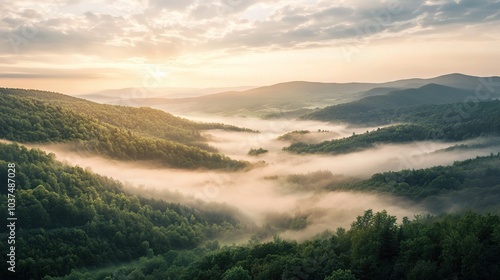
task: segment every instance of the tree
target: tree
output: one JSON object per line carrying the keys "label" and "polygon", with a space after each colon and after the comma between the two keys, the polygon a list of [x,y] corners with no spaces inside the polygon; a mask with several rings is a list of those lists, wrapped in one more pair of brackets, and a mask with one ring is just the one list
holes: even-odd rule
{"label": "tree", "polygon": [[223,280],[251,280],[251,277],[248,271],[244,269],[240,266],[234,266],[226,271],[223,275]]}
{"label": "tree", "polygon": [[324,280],[358,280],[350,270],[346,270],[338,269],[333,272],[331,276],[326,277]]}

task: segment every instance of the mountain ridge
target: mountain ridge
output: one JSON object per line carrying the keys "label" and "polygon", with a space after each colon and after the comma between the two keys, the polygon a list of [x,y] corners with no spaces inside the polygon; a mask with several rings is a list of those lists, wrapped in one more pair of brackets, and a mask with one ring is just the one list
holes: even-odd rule
{"label": "mountain ridge", "polygon": [[[353,124],[370,124],[370,120],[377,119],[373,116],[380,114],[382,110],[389,110],[400,109],[406,107],[420,105],[437,105],[463,102],[467,101],[469,97],[475,97],[476,93],[471,89],[461,89],[432,83],[416,88],[398,90],[392,91],[386,94],[366,97],[356,101],[330,106],[304,114],[301,118],[325,121],[336,122],[345,122]],[[495,96],[500,96],[500,92],[488,98],[493,100]],[[487,100],[477,100],[481,102]],[[380,124],[376,122],[372,124]]]}
{"label": "mountain ridge", "polygon": [[496,76],[486,77],[479,77],[456,73],[430,78],[421,78],[405,79],[380,83],[353,82],[349,83],[335,83],[300,81],[293,81],[264,86],[242,91],[228,91],[196,97],[177,98],[173,99],[161,98],[131,98],[120,102],[131,102],[138,106],[149,106],[167,111],[179,113],[199,112],[226,115],[259,116],[261,117],[271,113],[286,112],[316,107],[320,108],[355,101],[373,94],[383,95],[395,90],[421,87],[427,84],[437,84],[462,89],[473,90],[479,87],[484,81],[489,82],[496,88],[500,83],[500,77]]}

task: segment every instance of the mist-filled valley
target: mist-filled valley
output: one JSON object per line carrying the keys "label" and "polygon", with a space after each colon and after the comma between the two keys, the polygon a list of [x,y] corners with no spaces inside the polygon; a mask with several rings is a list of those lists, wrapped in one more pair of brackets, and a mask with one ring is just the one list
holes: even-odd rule
{"label": "mist-filled valley", "polygon": [[[296,155],[281,150],[291,142],[279,139],[281,135],[295,131],[311,131],[311,141],[318,142],[332,138],[337,139],[379,128],[375,127],[351,127],[323,122],[292,120],[265,120],[253,118],[223,117],[182,117],[208,123],[221,123],[249,128],[260,133],[214,130],[203,131],[202,135],[209,139],[208,144],[231,158],[255,163],[255,167],[249,170],[239,171],[182,170],[159,167],[148,162],[127,162],[92,156],[65,148],[65,144],[39,145],[32,146],[56,155],[57,160],[124,182],[128,193],[204,209],[223,209],[246,223],[250,227],[272,227],[272,233],[280,233],[283,237],[301,240],[312,237],[324,231],[347,226],[366,209],[377,211],[386,210],[399,218],[429,213],[438,214],[443,212],[463,210],[453,198],[439,206],[440,210],[430,209],[423,204],[404,197],[397,197],[393,195],[344,190],[330,191],[328,186],[371,178],[372,174],[409,169],[422,169],[440,165],[447,166],[459,161],[498,152],[500,147],[492,143],[498,143],[498,139],[455,142],[437,142],[425,141],[406,144],[382,144],[367,150],[340,155]],[[484,148],[446,150],[451,147],[484,142],[491,143]],[[265,148],[269,152],[256,156],[247,155],[251,148]],[[290,225],[285,222],[289,219],[303,221],[299,226]],[[251,234],[229,241],[246,242]],[[263,237],[271,238],[272,234]]]}
{"label": "mist-filled valley", "polygon": [[[309,90],[319,89],[325,106],[314,108],[298,99],[292,109],[288,103],[267,103],[258,96],[277,87],[258,88],[242,92],[242,101],[249,97],[260,106],[235,112],[239,102],[230,99],[223,105],[234,109],[210,112],[194,107],[177,115],[165,109],[164,100],[128,100],[132,106],[105,104],[45,91],[0,88],[0,179],[10,184],[1,194],[2,204],[9,206],[9,215],[19,215],[17,243],[20,248],[17,265],[24,270],[20,275],[28,279],[390,279],[452,279],[454,274],[466,279],[490,279],[498,274],[497,260],[500,244],[500,106],[494,86],[491,94],[479,94],[471,89],[476,77],[450,75],[430,80],[441,81],[446,85],[394,82],[397,88],[380,88],[381,84],[300,84],[291,94],[305,99]],[[278,85],[280,98],[286,98],[287,86]],[[196,98],[221,99],[221,94],[207,94]],[[11,231],[1,233],[3,237],[13,236]],[[139,107],[146,101],[153,107]],[[7,247],[2,255],[13,253]],[[0,219],[10,219],[5,212]]]}
{"label": "mist-filled valley", "polygon": [[1,0],[0,12],[0,280],[449,280],[500,280],[500,0],[432,0],[337,1],[325,0],[73,0],[67,1]]}

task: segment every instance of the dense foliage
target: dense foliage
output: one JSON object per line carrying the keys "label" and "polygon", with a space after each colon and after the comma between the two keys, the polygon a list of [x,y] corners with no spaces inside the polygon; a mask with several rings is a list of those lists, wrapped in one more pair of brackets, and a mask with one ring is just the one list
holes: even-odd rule
{"label": "dense foliage", "polygon": [[312,133],[308,130],[297,130],[299,131],[294,131],[286,133],[287,134],[282,135],[277,138],[279,140],[286,141],[290,141],[297,142],[297,139],[300,139],[301,136],[306,135]]}
{"label": "dense foliage", "polygon": [[[500,217],[495,215],[468,213],[436,217],[417,217],[413,222],[406,219],[398,225],[396,219],[385,212],[375,213],[368,211],[354,222],[349,230],[338,229],[335,234],[326,233],[317,238],[301,243],[276,238],[273,242],[259,243],[258,239],[251,239],[248,245],[224,247],[220,250],[217,241],[202,242],[228,231],[238,230],[238,222],[224,214],[216,212],[202,212],[179,205],[125,195],[119,182],[92,174],[80,168],[68,167],[54,161],[53,155],[47,155],[38,150],[31,150],[15,145],[0,144],[0,181],[6,181],[7,162],[16,162],[18,213],[20,217],[16,243],[18,247],[18,276],[24,279],[39,279],[46,275],[59,276],[70,274],[63,279],[200,279],[340,279],[411,279],[497,279],[500,275]],[[470,190],[467,194],[489,195],[489,203],[498,204],[500,154],[456,163],[452,166],[378,174],[366,181],[339,184],[339,189],[392,193],[423,201],[428,197]],[[286,179],[291,182],[321,181],[326,172],[318,172],[301,176],[291,176]],[[0,196],[0,205],[6,205],[6,193],[3,189]],[[3,228],[0,238],[5,240],[7,234]],[[115,263],[128,262],[125,266]],[[0,218],[6,220],[4,212]],[[4,247],[1,254],[7,254]]]}
{"label": "dense foliage", "polygon": [[0,94],[0,138],[21,142],[65,142],[75,144],[71,146],[77,151],[86,152],[102,155],[117,159],[128,160],[150,160],[170,167],[187,168],[219,168],[236,169],[244,167],[247,163],[232,160],[222,155],[206,151],[199,148],[172,141],[151,136],[144,135],[112,125],[82,113],[77,113],[64,108],[10,94]]}
{"label": "dense foliage", "polygon": [[[364,125],[380,125],[395,122],[401,122],[414,121],[417,117],[421,122],[421,117],[428,118],[423,112],[416,111],[409,107],[422,108],[431,108],[431,115],[438,113],[442,119],[444,113],[449,113],[460,114],[465,117],[469,110],[476,105],[472,103],[480,100],[476,95],[474,91],[455,88],[434,84],[429,84],[419,88],[394,91],[386,94],[366,97],[356,101],[327,107],[304,114],[301,118],[310,119]],[[430,106],[428,105],[451,104],[459,102],[463,103],[451,106]],[[488,96],[481,95],[481,100],[486,102]],[[432,110],[432,108],[440,108],[445,110],[442,111]],[[492,93],[489,97],[493,98]]]}
{"label": "dense foliage", "polygon": [[193,145],[198,146],[204,149],[209,149],[209,147],[203,144],[204,139],[199,130],[218,129],[222,129],[238,131],[245,131],[254,132],[251,130],[228,125],[213,123],[200,123],[177,117],[162,111],[146,107],[138,108],[127,106],[116,106],[96,103],[89,101],[57,93],[44,91],[0,88],[0,93],[11,95],[50,104],[97,119],[102,122],[143,135],[151,136],[183,143],[189,145]]}
{"label": "dense foliage", "polygon": [[357,135],[353,134],[351,137],[347,137],[340,139],[336,139],[316,144],[307,144],[303,142],[294,143],[288,147],[283,148],[283,150],[298,153],[324,153],[339,154],[352,152],[373,147],[375,144],[384,143],[401,143],[424,140],[432,137],[432,131],[417,125],[400,125],[396,126],[379,129],[378,130]]}
{"label": "dense foliage", "polygon": [[385,212],[374,213],[369,209],[354,222],[349,230],[338,228],[335,234],[325,234],[321,237],[300,243],[275,237],[273,242],[263,243],[251,243],[245,246],[232,246],[209,252],[192,251],[188,252],[172,251],[149,259],[144,258],[137,264],[113,270],[94,272],[76,272],[63,279],[128,279],[187,279],[191,280],[248,279],[260,280],[303,279],[344,279],[348,280],[407,279],[411,280],[454,279],[500,279],[500,216],[486,214],[481,215],[470,212],[459,215],[448,215],[440,217],[419,216],[414,220],[403,219],[401,224],[396,223],[396,218]]}
{"label": "dense foliage", "polygon": [[[181,249],[194,248],[207,238],[214,238],[218,234],[235,228],[237,221],[226,214],[207,211],[202,212],[176,204],[172,204],[125,194],[120,182],[93,174],[78,167],[69,167],[56,162],[53,155],[48,155],[38,150],[28,150],[21,146],[0,144],[0,182],[7,182],[7,163],[15,163],[16,197],[17,224],[16,243],[18,260],[16,274],[21,279],[38,279],[45,275],[65,275],[75,268],[82,267],[96,267],[123,261],[130,261],[142,256],[165,253],[172,249]],[[7,203],[7,189],[3,187],[0,191],[0,205],[5,210]],[[0,240],[7,240],[7,229],[3,226],[0,233]],[[1,211],[0,219],[6,221],[7,211]],[[7,246],[2,246],[1,255],[6,256]],[[0,272],[0,278],[5,279],[5,269]]]}
{"label": "dense foliage", "polygon": [[251,148],[248,153],[248,155],[252,156],[256,156],[270,152],[266,149],[260,148],[257,149]]}
{"label": "dense foliage", "polygon": [[[312,279],[328,280],[401,279],[500,279],[500,216],[496,215],[500,209],[500,154],[419,170],[407,170],[377,174],[366,180],[349,178],[326,171],[286,176],[283,182],[289,191],[312,190],[320,195],[325,191],[348,191],[371,192],[399,196],[393,203],[415,203],[434,213],[470,209],[479,210],[480,214],[472,211],[438,216],[418,216],[411,220],[404,218],[400,223],[385,211],[377,213],[369,210],[352,223],[350,229],[340,228],[303,242],[287,241],[276,235],[272,242],[261,243],[257,234],[245,245],[220,247],[218,238],[228,234],[240,234],[247,229],[233,216],[220,210],[201,210],[125,193],[121,183],[76,167],[70,167],[55,161],[54,155],[16,145],[0,143],[0,182],[7,182],[8,163],[16,163],[16,212],[20,219],[16,222],[17,278],[26,279]],[[154,160],[166,166],[196,168],[242,168],[245,164],[208,151],[198,130],[207,128],[240,129],[217,124],[198,124],[152,109],[101,105],[53,93],[5,89],[0,89],[0,137],[21,142],[63,142],[75,149],[126,160]],[[500,101],[446,105],[425,105],[401,108],[405,99],[397,99],[398,104],[378,105],[353,115],[348,108],[323,117],[335,121],[337,112],[344,112],[342,120],[360,124],[406,123],[315,145],[296,143],[287,150],[302,153],[344,153],[372,147],[379,143],[399,143],[423,140],[442,140],[455,141],[482,136],[498,135],[500,127]],[[299,230],[307,228],[308,213],[291,218],[277,218],[273,221],[275,228]],[[6,209],[8,189],[2,188],[0,192],[0,205]],[[297,131],[283,137],[307,136],[308,131]],[[8,233],[5,227],[0,230],[0,240],[6,240]],[[8,271],[1,270],[0,279],[9,279]],[[256,155],[268,151],[261,148],[249,151]],[[6,221],[7,213],[0,210],[0,219]],[[2,246],[0,254],[7,255],[7,246]],[[277,176],[267,176],[267,180],[282,180]],[[259,234],[264,230],[252,228],[253,232]],[[420,95],[417,101],[425,102]]]}
{"label": "dense foliage", "polygon": [[338,183],[338,179],[329,184],[324,187],[329,190],[345,190],[382,193],[405,197],[419,203],[428,210],[438,213],[449,211],[453,209],[472,209],[500,213],[500,161],[500,152],[498,154],[457,162],[449,166],[438,166],[425,169],[411,170],[404,170],[396,172],[389,172],[374,174],[369,180],[359,180]]}
{"label": "dense foliage", "polygon": [[[351,152],[372,147],[379,143],[404,143],[427,140],[454,141],[459,141],[481,136],[496,136],[500,134],[500,101],[495,101],[475,103],[469,110],[465,112],[460,109],[464,104],[430,105],[424,105],[395,110],[390,112],[383,110],[376,111],[377,115],[369,117],[373,120],[387,121],[409,123],[382,128],[362,134],[335,140],[327,141],[317,144],[295,143],[283,149],[297,153],[329,153],[338,154]],[[352,120],[364,123],[363,115]]]}

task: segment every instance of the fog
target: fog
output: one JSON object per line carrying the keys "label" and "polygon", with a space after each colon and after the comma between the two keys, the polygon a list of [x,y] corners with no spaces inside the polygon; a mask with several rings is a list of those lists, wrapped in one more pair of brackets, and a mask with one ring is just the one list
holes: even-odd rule
{"label": "fog", "polygon": [[[117,179],[125,183],[128,192],[149,197],[160,198],[170,202],[176,202],[203,209],[217,209],[221,211],[228,211],[251,226],[272,227],[284,237],[301,239],[310,237],[325,230],[335,230],[338,226],[346,227],[367,209],[378,211],[385,209],[400,219],[405,216],[412,217],[416,214],[422,214],[428,212],[423,205],[416,205],[405,199],[373,194],[346,192],[328,192],[323,188],[306,184],[298,188],[282,179],[294,174],[306,174],[319,171],[332,174],[341,181],[353,177],[369,178],[374,173],[407,169],[415,169],[447,164],[481,155],[488,155],[492,150],[487,148],[447,151],[441,150],[458,143],[419,142],[401,145],[381,145],[368,150],[342,155],[299,155],[282,152],[281,148],[290,144],[276,139],[282,134],[296,130],[327,130],[340,137],[360,133],[377,128],[364,128],[352,129],[345,126],[305,121],[272,121],[243,118],[219,119],[205,119],[205,121],[220,122],[259,130],[262,133],[232,132],[217,130],[206,131],[205,134],[210,140],[209,144],[230,157],[254,162],[263,161],[261,166],[248,171],[229,172],[202,170],[184,170],[153,167],[145,163],[137,162],[123,162],[71,152],[62,144],[40,145],[31,145],[55,154],[58,160],[92,170],[96,173]],[[262,147],[270,152],[257,156],[246,155],[250,148]],[[290,226],[282,226],[279,221],[290,220]]]}

